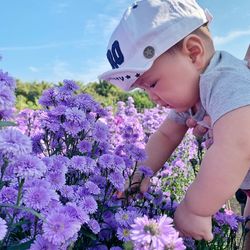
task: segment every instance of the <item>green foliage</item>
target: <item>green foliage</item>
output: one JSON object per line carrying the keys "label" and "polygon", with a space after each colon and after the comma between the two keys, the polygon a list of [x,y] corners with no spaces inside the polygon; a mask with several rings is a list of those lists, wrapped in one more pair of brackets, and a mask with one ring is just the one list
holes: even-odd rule
{"label": "green foliage", "polygon": [[145,92],[144,92],[140,90],[135,90],[131,92],[127,92],[123,91],[117,87],[108,83],[105,81],[100,81],[99,83],[93,82],[95,83],[90,83],[84,88],[83,88],[86,93],[88,93],[94,97],[96,101],[100,102],[101,103],[105,106],[111,106],[115,107],[118,101],[122,101],[126,102],[127,101],[129,96],[133,96],[135,106],[138,110],[142,110],[146,108],[151,108],[155,106],[150,100]]}
{"label": "green foliage", "polygon": [[[131,92],[125,92],[115,86],[110,84],[105,81],[100,81],[99,83],[95,82],[84,84],[80,82],[76,82],[80,85],[80,92],[84,92],[90,94],[96,101],[100,103],[104,106],[111,106],[115,107],[118,101],[122,101],[126,102],[129,96],[133,96],[135,107],[141,111],[146,108],[151,108],[155,106],[149,99],[146,93],[140,90],[135,90]],[[21,110],[27,108],[33,109],[37,109],[41,108],[39,105],[38,100],[44,90],[49,88],[53,86],[53,84],[42,81],[41,83],[35,82],[31,83],[27,82],[22,82],[19,80],[17,80],[16,97],[16,109]],[[59,86],[63,83],[58,83]]]}
{"label": "green foliage", "polygon": [[22,82],[19,80],[17,80],[16,95],[16,107],[19,111],[25,108],[36,109],[40,108],[39,103],[38,105],[38,100],[44,90],[49,88],[52,87],[52,84],[43,81],[39,83],[37,82],[30,83],[28,82]]}

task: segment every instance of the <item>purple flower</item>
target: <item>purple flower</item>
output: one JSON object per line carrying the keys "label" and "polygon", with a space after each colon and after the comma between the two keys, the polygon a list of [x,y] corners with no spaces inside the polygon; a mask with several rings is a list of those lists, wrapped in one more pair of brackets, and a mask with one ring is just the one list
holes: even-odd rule
{"label": "purple flower", "polygon": [[71,218],[77,220],[82,224],[87,223],[89,221],[89,217],[87,213],[80,207],[78,206],[74,203],[67,203],[61,210],[60,212],[64,213]]}
{"label": "purple flower", "polygon": [[154,173],[152,169],[147,166],[141,166],[138,168],[138,172],[139,171],[146,177],[152,177]]}
{"label": "purple flower", "polygon": [[126,145],[126,148],[128,152],[133,158],[136,162],[137,161],[141,162],[146,160],[146,154],[145,150],[138,147],[132,144],[128,144],[130,145]]}
{"label": "purple flower", "polygon": [[67,121],[62,124],[63,127],[66,131],[68,133],[74,136],[75,136],[82,130],[82,126],[78,123],[74,121]]}
{"label": "purple flower", "polygon": [[9,119],[13,118],[13,108],[10,109],[0,110],[0,119],[7,120],[11,120]]}
{"label": "purple flower", "polygon": [[195,245],[195,240],[189,237],[186,237],[182,240],[184,240],[184,245],[185,245],[187,249],[194,250],[196,250],[196,245],[195,247],[196,243]]}
{"label": "purple flower", "polygon": [[165,240],[165,244],[163,250],[168,249],[183,250],[187,248],[185,246],[183,240],[180,236],[179,238],[179,233],[177,232],[174,233],[169,235],[168,236]]}
{"label": "purple flower", "polygon": [[76,107],[72,107],[74,108],[68,108],[65,113],[65,116],[68,121],[72,121],[77,123],[80,124],[85,118],[86,120],[86,115],[84,111],[81,110]]}
{"label": "purple flower", "polygon": [[107,183],[107,179],[103,176],[93,175],[94,176],[90,176],[90,180],[96,184],[97,184],[99,188],[105,188],[105,187]]}
{"label": "purple flower", "polygon": [[34,153],[36,154],[40,154],[42,153],[44,149],[44,145],[42,145],[41,141],[43,138],[43,134],[38,134],[36,135],[35,135],[31,138],[32,142],[32,148]]}
{"label": "purple flower", "polygon": [[108,137],[108,129],[106,124],[100,121],[98,121],[97,123],[96,121],[94,128],[92,132],[92,135],[95,140],[99,142],[106,141]]}
{"label": "purple flower", "polygon": [[50,202],[52,199],[57,200],[59,200],[59,196],[58,195],[54,190],[48,189],[42,186],[34,186],[27,188],[27,189],[24,194],[23,200],[26,205],[26,206],[30,207],[34,209],[41,210],[48,206]]}
{"label": "purple flower", "polygon": [[15,156],[21,155],[28,154],[32,152],[32,144],[30,138],[23,134],[18,130],[16,128],[10,127],[5,129],[0,130],[0,152],[4,154]]}
{"label": "purple flower", "polygon": [[13,92],[16,87],[16,82],[14,78],[8,75],[8,72],[3,72],[1,69],[0,72],[0,85],[4,85],[8,87],[9,87]]}
{"label": "purple flower", "polygon": [[78,170],[81,172],[88,174],[94,171],[95,165],[96,165],[94,160],[88,157],[84,156],[73,156],[71,160],[70,164],[73,169]]}
{"label": "purple flower", "polygon": [[72,219],[68,216],[63,213],[53,212],[49,214],[46,220],[47,221],[43,223],[43,237],[53,244],[56,245],[60,245],[64,243],[72,237],[79,231],[81,227],[81,223],[77,220]]}
{"label": "purple flower", "polygon": [[110,250],[122,250],[122,248],[118,246],[113,246],[115,247],[111,247]]}
{"label": "purple flower", "polygon": [[60,91],[60,88],[57,88],[58,94],[57,92],[56,99],[57,103],[58,101],[58,105],[64,105],[70,107],[74,106],[74,97],[71,92]]}
{"label": "purple flower", "polygon": [[81,94],[77,95],[75,100],[76,106],[87,111],[96,111],[94,110],[97,105],[95,101],[93,99],[89,94]]}
{"label": "purple flower", "polygon": [[104,245],[98,245],[98,243],[96,243],[97,245],[93,247],[91,247],[87,250],[108,250],[108,247]]}
{"label": "purple flower", "polygon": [[90,195],[86,195],[86,196],[82,198],[81,203],[82,204],[80,204],[84,211],[91,214],[96,212],[97,208],[98,208],[96,200],[91,196]]}
{"label": "purple flower", "polygon": [[13,92],[14,91],[9,88],[9,87],[2,85],[0,85],[0,110],[3,110],[7,109],[12,108],[13,105],[14,107],[15,100],[15,96]]}
{"label": "purple flower", "polygon": [[7,232],[7,228],[6,221],[1,218],[0,219],[0,241],[3,240]]}
{"label": "purple flower", "polygon": [[23,156],[19,156],[12,165],[13,166],[13,170],[16,176],[19,177],[24,178],[33,177],[38,178],[43,176],[43,175],[46,171],[46,166],[43,162],[43,161],[38,158],[38,157],[30,155],[21,155]]}
{"label": "purple flower", "polygon": [[15,188],[11,187],[7,187],[5,186],[1,189],[0,194],[0,202],[3,203],[15,204],[17,200],[17,196],[18,192]]}
{"label": "purple flower", "polygon": [[134,211],[124,210],[120,209],[115,215],[115,218],[119,225],[124,227],[128,227],[132,224],[133,224],[135,217],[139,214]]}
{"label": "purple flower", "polygon": [[55,105],[57,102],[56,103],[56,98],[57,92],[55,88],[49,88],[51,89],[44,90],[42,95],[39,100],[39,104],[45,107],[47,107]]}
{"label": "purple flower", "polygon": [[[181,239],[178,238],[178,234],[173,227],[172,222],[173,220],[164,215],[158,219],[160,220],[150,219],[144,215],[144,217],[139,217],[135,219],[135,224],[131,225],[130,236],[136,247],[136,249],[143,249],[143,247],[148,247],[148,249],[155,249],[164,250],[165,248],[180,249],[185,249]],[[174,248],[172,247],[178,244],[178,248]]]}
{"label": "purple flower", "polygon": [[34,188],[32,187],[36,186],[42,187],[46,189],[51,189],[51,185],[50,184],[47,180],[43,179],[37,179],[31,178],[27,180],[26,179],[24,186],[26,189],[30,188]]}
{"label": "purple flower", "polygon": [[96,184],[91,181],[87,181],[85,184],[85,186],[89,193],[92,194],[96,195],[100,194],[100,189]]}
{"label": "purple flower", "polygon": [[73,186],[71,186],[65,185],[61,187],[60,190],[61,196],[68,198],[69,200],[73,199],[74,195],[74,191],[75,192],[73,188]]}
{"label": "purple flower", "polygon": [[99,165],[102,169],[115,169],[114,166],[114,158],[112,154],[104,154],[100,156],[98,161]]}
{"label": "purple flower", "polygon": [[92,148],[92,144],[91,142],[86,140],[83,140],[79,142],[77,146],[78,148],[82,153],[91,152]]}
{"label": "purple flower", "polygon": [[66,174],[67,170],[67,167],[69,163],[69,159],[68,158],[61,155],[56,155],[58,156],[54,156],[43,158],[44,163],[47,165],[48,169],[48,171],[61,172],[65,174]]}
{"label": "purple flower", "polygon": [[114,173],[110,173],[108,177],[108,179],[118,191],[124,191],[125,181],[125,180],[122,174],[118,172],[112,172]]}
{"label": "purple flower", "polygon": [[114,156],[114,166],[115,164],[114,168],[116,168],[113,170],[118,170],[116,171],[122,172],[126,167],[124,160],[122,157],[115,155]]}
{"label": "purple flower", "polygon": [[49,250],[60,250],[60,247],[53,244],[46,239],[45,239],[40,235],[38,235],[34,243],[31,245],[30,250],[40,250],[44,249]]}
{"label": "purple flower", "polygon": [[76,83],[76,82],[72,80],[68,80],[67,79],[63,80],[64,85],[58,89],[61,91],[66,92],[73,92],[78,90],[79,88],[79,87]]}
{"label": "purple flower", "polygon": [[237,216],[230,210],[226,210],[226,209],[222,212],[217,212],[214,216],[214,218],[220,226],[226,225],[230,226],[231,229],[235,231],[237,231],[239,222],[238,223]]}
{"label": "purple flower", "polygon": [[83,156],[73,156],[71,160],[70,165],[73,169],[78,170],[82,172],[85,172],[86,160],[87,159]]}
{"label": "purple flower", "polygon": [[221,235],[223,233],[222,228],[215,226],[213,228],[213,234],[217,235]]}
{"label": "purple flower", "polygon": [[122,241],[126,242],[130,241],[130,232],[128,228],[118,227],[117,232],[117,238]]}
{"label": "purple flower", "polygon": [[89,219],[88,225],[92,232],[96,234],[99,233],[101,229],[99,224],[98,221],[94,220],[96,219],[91,219],[90,221]]}
{"label": "purple flower", "polygon": [[52,171],[47,171],[46,176],[46,180],[51,184],[52,188],[57,190],[58,189],[59,189],[65,185],[66,181],[65,173],[64,172]]}

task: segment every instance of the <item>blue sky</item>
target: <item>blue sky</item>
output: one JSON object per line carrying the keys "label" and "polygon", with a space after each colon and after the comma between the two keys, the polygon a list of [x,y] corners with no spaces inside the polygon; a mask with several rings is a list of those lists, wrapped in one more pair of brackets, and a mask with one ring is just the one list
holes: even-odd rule
{"label": "blue sky", "polygon": [[[135,1],[131,0],[21,0],[2,0],[0,20],[1,25],[0,46],[0,54],[3,58],[0,62],[0,69],[7,71],[13,76],[24,81],[43,81],[56,82],[66,79],[72,79],[81,81],[86,83],[97,80],[97,75],[110,68],[105,56],[108,39],[127,6]],[[250,43],[250,0],[244,0],[237,1],[233,0],[198,0],[201,6],[208,8],[214,17],[210,27],[212,33],[214,38],[216,49],[225,50],[242,59]]]}

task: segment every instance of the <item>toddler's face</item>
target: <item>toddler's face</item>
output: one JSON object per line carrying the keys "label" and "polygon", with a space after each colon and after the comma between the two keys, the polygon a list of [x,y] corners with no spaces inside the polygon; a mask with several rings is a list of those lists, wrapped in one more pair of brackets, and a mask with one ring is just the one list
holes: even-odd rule
{"label": "toddler's face", "polygon": [[186,111],[197,103],[199,99],[199,73],[192,63],[192,60],[189,56],[185,55],[180,51],[175,51],[171,53],[166,52],[157,58],[150,69],[146,71],[143,75],[139,77],[133,86],[141,88],[145,90],[148,94],[151,100],[156,103],[166,107],[174,109],[179,112]]}

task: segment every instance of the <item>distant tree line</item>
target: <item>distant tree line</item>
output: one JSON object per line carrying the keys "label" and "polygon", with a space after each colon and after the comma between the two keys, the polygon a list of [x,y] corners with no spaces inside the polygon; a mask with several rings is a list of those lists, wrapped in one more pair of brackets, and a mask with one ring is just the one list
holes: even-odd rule
{"label": "distant tree line", "polygon": [[[105,81],[101,81],[97,82],[93,82],[86,84],[80,82],[76,82],[80,85],[80,92],[84,92],[90,94],[93,98],[104,106],[111,106],[115,107],[116,103],[119,101],[126,101],[130,95],[133,97],[135,106],[138,110],[142,110],[146,108],[151,108],[155,106],[150,100],[145,92],[139,90],[135,90],[131,92],[125,92],[118,88],[110,84]],[[53,84],[44,81],[40,82],[23,82],[17,79],[16,98],[16,107],[19,111],[25,108],[36,109],[42,108],[39,105],[38,100],[44,90],[54,86]],[[58,83],[59,86],[63,83]]]}

